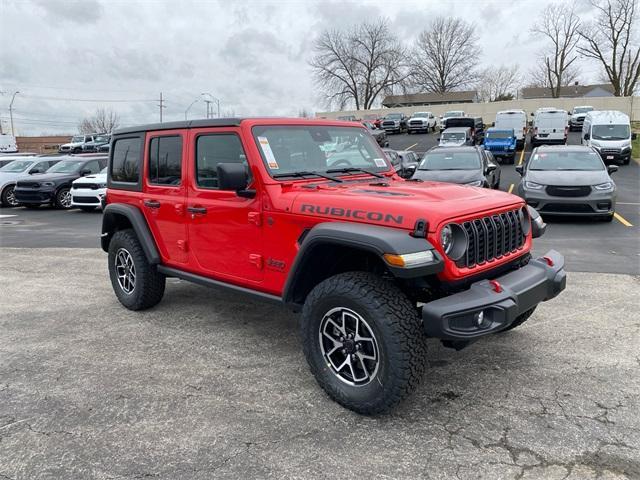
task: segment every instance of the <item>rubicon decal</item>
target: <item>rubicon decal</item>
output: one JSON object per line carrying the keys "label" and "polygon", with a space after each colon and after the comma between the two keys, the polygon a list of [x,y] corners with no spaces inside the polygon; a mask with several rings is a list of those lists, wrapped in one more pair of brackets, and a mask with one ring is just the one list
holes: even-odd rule
{"label": "rubicon decal", "polygon": [[319,215],[326,215],[344,218],[351,218],[360,220],[379,221],[388,223],[403,224],[403,216],[380,212],[355,209],[348,209],[337,207],[322,206],[307,204],[301,204],[300,213],[307,213]]}

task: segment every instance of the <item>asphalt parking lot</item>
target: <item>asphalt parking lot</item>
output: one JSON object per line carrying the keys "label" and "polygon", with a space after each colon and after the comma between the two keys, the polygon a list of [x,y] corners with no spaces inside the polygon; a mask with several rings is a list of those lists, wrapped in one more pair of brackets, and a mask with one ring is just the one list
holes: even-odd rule
{"label": "asphalt parking lot", "polygon": [[[126,310],[117,302],[109,282],[104,252],[97,248],[101,214],[77,211],[0,209],[0,479],[291,478],[561,479],[640,479],[640,247],[640,166],[633,162],[613,175],[619,189],[618,213],[630,226],[617,219],[610,223],[550,219],[547,234],[535,243],[538,254],[554,247],[567,256],[568,291],[540,307],[526,324],[512,332],[485,339],[459,352],[443,348],[437,341],[429,341],[429,369],[417,392],[390,414],[372,418],[359,416],[337,405],[324,394],[309,372],[298,341],[296,316],[280,308],[171,279],[163,303],[142,314]],[[436,134],[390,136],[392,147],[424,151],[435,143]],[[507,191],[518,179],[513,166],[503,166],[501,187]]]}
{"label": "asphalt parking lot", "polygon": [[106,272],[105,254],[95,249],[2,249],[0,334],[0,479],[265,478],[351,478],[619,479],[640,477],[640,358],[638,346],[640,327],[638,278],[630,275],[570,273],[567,292],[539,308],[530,321],[517,330],[481,341],[460,352],[444,349],[435,341],[429,343],[429,370],[418,391],[391,414],[375,418],[362,417],[338,406],[323,393],[308,371],[297,337],[295,316],[275,307],[259,304],[235,294],[223,293],[176,281],[169,282],[164,302],[150,311],[135,313],[123,309],[113,296]]}

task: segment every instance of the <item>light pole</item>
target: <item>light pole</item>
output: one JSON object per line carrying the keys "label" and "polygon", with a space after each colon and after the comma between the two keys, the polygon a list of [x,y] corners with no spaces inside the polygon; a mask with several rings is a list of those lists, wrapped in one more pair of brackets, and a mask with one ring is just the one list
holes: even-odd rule
{"label": "light pole", "polygon": [[[207,93],[206,92],[201,94],[203,96],[207,96],[211,98],[212,100],[211,104],[212,103],[215,103],[217,106],[217,117],[220,118],[220,100],[212,95],[213,94]],[[209,112],[209,109],[207,109],[207,112]]]}
{"label": "light pole", "polygon": [[198,96],[189,106],[185,111],[185,120],[187,120],[187,116],[188,112],[194,104],[198,102],[200,98]]}
{"label": "light pole", "polygon": [[12,109],[15,98],[18,93],[20,93],[19,91],[15,91],[13,94],[9,107],[10,116],[11,130],[11,134],[14,138],[15,137],[14,128],[13,118]]}

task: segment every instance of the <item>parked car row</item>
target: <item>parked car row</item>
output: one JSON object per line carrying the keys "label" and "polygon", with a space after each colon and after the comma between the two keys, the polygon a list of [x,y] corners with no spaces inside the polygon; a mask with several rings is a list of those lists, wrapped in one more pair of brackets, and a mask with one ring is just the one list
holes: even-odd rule
{"label": "parked car row", "polygon": [[82,134],[73,136],[70,142],[62,145],[59,148],[59,153],[74,153],[72,154],[99,152],[109,152],[110,134],[95,134]]}
{"label": "parked car row", "polygon": [[14,160],[0,168],[0,201],[4,207],[24,206],[28,208],[36,208],[44,205],[48,205],[63,209],[67,209],[77,206],[85,210],[91,210],[99,205],[106,188],[106,178],[97,175],[106,172],[107,157],[99,154],[82,154],[80,155],[46,156],[32,156]]}

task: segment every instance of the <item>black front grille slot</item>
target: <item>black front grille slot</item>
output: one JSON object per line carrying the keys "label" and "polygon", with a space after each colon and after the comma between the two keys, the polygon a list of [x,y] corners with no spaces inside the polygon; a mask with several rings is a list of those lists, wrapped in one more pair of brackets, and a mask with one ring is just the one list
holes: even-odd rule
{"label": "black front grille slot", "polygon": [[564,197],[583,197],[588,196],[591,192],[591,186],[547,186],[546,189],[547,194],[551,196]]}
{"label": "black front grille slot", "polygon": [[465,256],[457,262],[457,266],[470,268],[485,263],[512,253],[522,247],[525,242],[525,235],[520,220],[518,211],[516,210],[472,220],[461,223],[468,237],[468,248]]}

